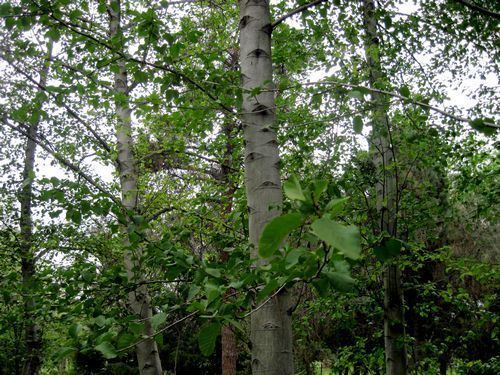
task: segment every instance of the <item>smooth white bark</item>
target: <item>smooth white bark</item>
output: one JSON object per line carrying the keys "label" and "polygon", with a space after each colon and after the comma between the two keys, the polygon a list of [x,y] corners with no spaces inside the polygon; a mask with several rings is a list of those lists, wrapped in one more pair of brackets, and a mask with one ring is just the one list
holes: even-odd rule
{"label": "smooth white bark", "polygon": [[[271,36],[272,31],[269,4],[269,0],[240,0],[240,63],[243,91],[243,122],[245,141],[245,178],[249,215],[249,226],[250,242],[254,245],[253,256],[257,258],[257,246],[260,235],[266,223],[281,212],[282,194],[280,176],[278,147],[276,133],[274,91],[265,89],[273,89],[272,77]],[[252,374],[281,374],[285,375],[293,374],[293,362],[290,299],[286,291],[273,298],[263,307],[252,314],[251,321]],[[265,90],[258,93],[251,91],[258,88]]]}
{"label": "smooth white bark", "polygon": [[[117,126],[116,131],[116,142],[118,154],[118,169],[120,180],[123,206],[130,212],[136,212],[138,204],[138,193],[136,164],[132,149],[133,142],[131,135],[132,129],[131,110],[127,102],[118,101],[116,105]],[[162,375],[162,369],[157,346],[154,338],[149,338],[136,345],[136,354],[141,375]],[[151,323],[152,312],[148,290],[146,285],[141,285],[129,293],[129,305],[132,311],[140,318],[144,325],[143,335],[151,337],[154,333]],[[124,229],[124,243],[125,249],[124,261],[129,281],[136,284],[142,280],[140,272],[140,260],[141,254],[140,249],[130,249],[130,242]],[[119,69],[114,75],[114,91],[123,97],[128,99],[128,82],[125,61],[119,59],[118,64]],[[121,37],[121,25],[120,2],[116,1],[108,9],[110,21],[110,35],[112,39]]]}

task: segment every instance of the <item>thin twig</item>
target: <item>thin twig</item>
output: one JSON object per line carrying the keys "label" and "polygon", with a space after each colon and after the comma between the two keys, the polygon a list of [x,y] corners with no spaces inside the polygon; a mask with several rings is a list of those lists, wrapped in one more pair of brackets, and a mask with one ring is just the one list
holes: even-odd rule
{"label": "thin twig", "polygon": [[290,12],[282,16],[276,20],[271,24],[271,29],[275,28],[284,21],[289,18],[296,14],[303,12],[308,9],[314,6],[329,0],[315,0],[311,2],[303,5],[296,8]]}

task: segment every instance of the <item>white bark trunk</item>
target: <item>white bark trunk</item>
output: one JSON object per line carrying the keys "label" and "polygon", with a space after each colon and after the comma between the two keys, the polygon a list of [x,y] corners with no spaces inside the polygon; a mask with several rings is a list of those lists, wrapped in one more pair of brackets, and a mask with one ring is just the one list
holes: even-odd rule
{"label": "white bark trunk", "polygon": [[[274,89],[272,81],[271,36],[272,29],[270,17],[269,0],[240,0],[240,62],[243,91],[243,121],[245,141],[245,161],[246,189],[248,205],[250,242],[254,245],[252,256],[257,257],[257,248],[259,237],[266,223],[281,212],[282,195],[279,166],[279,158],[275,124],[274,91],[262,92],[255,96],[250,95],[250,91],[255,88]],[[291,317],[289,312],[290,300],[287,292],[283,292],[251,315],[252,374],[285,375],[293,374],[293,363]]]}
{"label": "white bark trunk", "polygon": [[[389,103],[382,94],[374,92],[371,94],[374,107],[372,118],[372,133],[371,138],[373,157],[379,179],[376,188],[377,210],[379,214],[380,223],[379,228],[381,232],[386,232],[394,238],[397,234],[397,183],[395,171],[395,159],[393,145],[391,145],[391,130],[387,112]],[[386,367],[386,375],[403,375],[407,373],[407,355],[406,351],[403,300],[403,292],[401,284],[401,272],[399,266],[395,263],[387,265],[384,273],[384,336]],[[374,0],[362,0],[363,10],[363,17],[365,33],[365,53],[370,75],[370,86],[376,88],[385,78],[383,74],[380,62],[380,51]]]}
{"label": "white bark trunk", "polygon": [[[21,208],[20,215],[20,233],[21,241],[20,245],[21,259],[22,284],[24,303],[25,343],[26,357],[23,364],[23,375],[36,375],[40,373],[42,362],[42,343],[41,330],[36,321],[35,302],[32,296],[33,294],[34,278],[36,273],[35,254],[35,249],[33,248],[32,189],[33,184],[32,177],[34,170],[36,147],[36,141],[38,133],[39,120],[29,125],[28,136],[26,143],[23,176],[24,185],[19,195],[19,200]],[[52,42],[48,42],[46,60],[40,74],[39,85],[45,88],[49,70],[50,60],[52,53]]]}
{"label": "white bark trunk", "polygon": [[[128,103],[117,102],[116,107],[117,126],[116,137],[118,153],[118,165],[122,196],[122,204],[128,211],[133,212],[137,210],[138,200],[137,172],[132,147],[131,131],[132,133],[131,110]],[[153,338],[149,338],[136,345],[136,352],[140,375],[162,375],[162,369],[156,342]],[[132,311],[143,321],[145,326],[142,335],[152,336],[154,332],[151,325],[152,312],[148,290],[146,285],[142,285],[129,293],[129,304]],[[126,227],[124,231],[125,237],[124,241],[125,251],[124,262],[128,277],[130,282],[137,283],[142,280],[142,275],[136,271],[140,269],[140,249],[130,249],[130,243],[126,237]],[[121,37],[121,24],[120,1],[114,1],[108,9],[110,20],[110,35],[111,39]],[[128,82],[125,61],[118,60],[119,71],[114,74],[114,90],[128,98]]]}

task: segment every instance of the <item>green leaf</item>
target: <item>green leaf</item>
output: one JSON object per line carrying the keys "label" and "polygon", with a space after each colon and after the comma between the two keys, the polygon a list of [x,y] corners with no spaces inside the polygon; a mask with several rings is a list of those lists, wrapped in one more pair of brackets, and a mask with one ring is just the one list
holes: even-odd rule
{"label": "green leaf", "polygon": [[277,251],[285,237],[293,230],[301,226],[303,221],[302,215],[298,213],[289,213],[275,218],[268,222],[262,232],[259,242],[258,250],[259,256],[266,258],[272,256]]}
{"label": "green leaf", "polygon": [[325,212],[332,213],[330,214],[335,214],[340,213],[345,203],[348,199],[347,197],[344,198],[335,198],[330,201],[325,208]]}
{"label": "green leaf", "polygon": [[276,278],[272,278],[265,286],[265,287],[261,289],[258,293],[256,297],[256,302],[260,302],[266,298],[270,295],[280,287],[280,285],[277,279]]}
{"label": "green leaf", "polygon": [[70,336],[71,337],[76,340],[78,339],[78,336],[81,331],[82,331],[82,327],[80,324],[76,323],[77,324],[74,324],[70,327],[68,332]]}
{"label": "green leaf", "polygon": [[55,354],[54,356],[57,362],[63,359],[76,352],[77,352],[77,348],[71,347],[61,347]]}
{"label": "green leaf", "polygon": [[354,287],[355,281],[349,274],[341,272],[331,271],[325,271],[323,272],[330,282],[333,288],[341,292],[346,292],[350,291]]}
{"label": "green leaf", "polygon": [[348,96],[352,98],[357,99],[361,101],[365,100],[364,99],[364,96],[362,92],[358,90],[353,90],[348,92]]}
{"label": "green leaf", "polygon": [[95,324],[99,326],[100,327],[104,327],[106,324],[106,318],[102,315],[101,315],[96,318],[95,319]]}
{"label": "green leaf", "polygon": [[287,253],[285,260],[286,264],[286,269],[290,269],[291,268],[296,264],[298,263],[300,256],[301,256],[307,252],[304,248],[296,248]]}
{"label": "green leaf", "polygon": [[152,317],[151,320],[151,324],[152,328],[156,331],[160,325],[164,323],[165,322],[167,318],[167,314],[164,312],[160,312]]}
{"label": "green leaf", "polygon": [[363,127],[363,121],[362,117],[358,115],[359,116],[355,116],[353,120],[353,126],[355,133],[360,134],[362,133]]}
{"label": "green leaf", "polygon": [[134,79],[135,82],[139,83],[143,83],[148,81],[149,76],[146,72],[139,70],[133,73]]}
{"label": "green leaf", "polygon": [[117,357],[117,354],[116,350],[112,344],[109,341],[105,341],[95,347],[96,350],[102,353],[103,357],[107,359],[112,359]]}
{"label": "green leaf", "polygon": [[298,180],[295,176],[291,176],[284,184],[283,186],[285,195],[290,199],[292,200],[296,200],[305,201],[307,200],[304,194],[299,181]]}
{"label": "green leaf", "polygon": [[494,127],[495,123],[494,119],[488,118],[480,118],[469,121],[470,126],[474,129],[488,136],[494,135],[497,130],[498,129]]}
{"label": "green leaf", "polygon": [[401,87],[400,86],[399,92],[402,96],[406,97],[410,97],[411,93],[409,88],[405,85]]}
{"label": "green leaf", "polygon": [[319,278],[312,281],[312,283],[315,288],[319,294],[319,295],[323,297],[327,296],[330,290],[329,289],[329,282],[327,279],[323,278]]}
{"label": "green leaf", "polygon": [[220,323],[208,323],[203,326],[200,331],[198,337],[198,342],[200,350],[204,356],[208,356],[212,354],[215,348],[216,341],[221,329]]}
{"label": "green leaf", "polygon": [[403,245],[402,241],[395,239],[391,238],[383,242],[381,245],[374,248],[374,252],[376,256],[381,262],[385,262],[398,255],[402,249]]}
{"label": "green leaf", "polygon": [[221,273],[219,269],[211,268],[206,268],[205,271],[208,274],[216,278],[220,278],[221,277]]}
{"label": "green leaf", "polygon": [[71,211],[71,219],[74,223],[78,225],[81,224],[82,218],[81,212],[76,210],[72,210],[74,211]]}
{"label": "green leaf", "polygon": [[314,189],[313,187],[314,196],[317,202],[317,199],[318,201],[324,191],[326,191],[326,190],[328,186],[328,181],[324,180],[315,180],[313,183]]}
{"label": "green leaf", "polygon": [[122,333],[118,338],[117,343],[117,347],[120,349],[122,349],[131,345],[136,341],[136,337],[132,334],[128,333]]}
{"label": "green leaf", "polygon": [[137,335],[141,334],[144,330],[145,328],[144,323],[132,322],[131,321],[128,325],[128,330],[134,334]]}
{"label": "green leaf", "polygon": [[207,303],[209,304],[218,298],[221,294],[221,292],[218,285],[211,282],[207,282],[205,285],[205,291],[207,298]]}
{"label": "green leaf", "polygon": [[56,42],[58,42],[60,38],[60,34],[59,30],[53,27],[54,28],[49,29],[45,34],[45,36],[52,40]]}
{"label": "green leaf", "polygon": [[327,244],[336,248],[346,256],[352,259],[358,259],[361,251],[360,238],[360,234],[358,228],[354,226],[345,226],[333,221],[326,217],[324,217],[313,222],[311,226],[313,233],[322,240],[326,242]]}

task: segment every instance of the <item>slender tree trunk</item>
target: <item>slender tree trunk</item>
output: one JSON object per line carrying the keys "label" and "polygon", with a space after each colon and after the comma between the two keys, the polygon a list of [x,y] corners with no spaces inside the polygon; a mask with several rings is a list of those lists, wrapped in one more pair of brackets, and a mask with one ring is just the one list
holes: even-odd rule
{"label": "slender tree trunk", "polygon": [[[245,179],[249,216],[249,227],[250,241],[253,246],[252,256],[257,257],[257,249],[259,237],[266,223],[281,212],[282,195],[279,166],[279,158],[275,124],[275,105],[272,79],[271,36],[272,31],[270,17],[269,0],[239,0],[240,14],[240,63],[243,91],[243,122],[245,142]],[[293,374],[293,363],[291,317],[290,309],[291,303],[289,293],[285,291],[272,299],[263,307],[254,312],[251,316],[252,373],[269,375],[280,374]],[[251,96],[250,90],[260,88],[265,91]]]}
{"label": "slender tree trunk", "polygon": [[448,358],[445,357],[447,356],[441,356],[439,359],[439,374],[441,375],[445,375],[447,374],[448,362]]}
{"label": "slender tree trunk", "polygon": [[[138,201],[138,193],[136,164],[133,153],[131,111],[129,104],[121,99],[116,104],[117,128],[116,135],[118,154],[118,165],[122,196],[122,205],[130,212],[137,211]],[[149,338],[136,345],[136,352],[140,374],[145,375],[162,375],[162,369],[157,346],[154,338]],[[144,323],[143,335],[152,336],[154,331],[151,325],[152,312],[148,290],[146,285],[142,285],[129,293],[129,304],[131,309]],[[141,276],[137,271],[140,267],[140,249],[131,249],[129,241],[125,233],[125,251],[124,262],[129,281],[136,283],[141,281]],[[108,8],[110,23],[110,37],[116,44],[116,38],[122,38],[120,0],[112,2]],[[129,98],[127,73],[124,60],[117,60],[118,70],[114,75],[114,87],[115,93],[123,94],[122,98]],[[119,47],[124,48],[123,44]]]}
{"label": "slender tree trunk", "polygon": [[[222,180],[226,187],[224,206],[223,211],[226,217],[231,213],[234,194],[236,190],[236,186],[232,177],[233,159],[233,146],[232,131],[234,127],[234,123],[230,122],[224,126],[223,131],[226,143],[225,144],[224,156],[222,168]],[[238,354],[236,336],[232,326],[228,325],[222,327],[221,335],[222,353],[221,352],[222,360],[222,375],[236,375]],[[226,262],[228,257],[226,252],[222,251],[221,256],[221,261]],[[228,292],[232,292],[230,289]]]}
{"label": "slender tree trunk", "polygon": [[[373,129],[371,139],[374,163],[379,174],[379,181],[376,187],[377,210],[379,214],[380,224],[379,228],[381,232],[385,232],[392,237],[397,237],[397,184],[394,149],[391,140],[391,130],[387,112],[389,103],[384,96],[378,93],[372,93],[373,112],[372,119]],[[386,367],[386,374],[391,375],[407,374],[407,358],[404,340],[405,335],[403,301],[403,293],[401,285],[401,271],[397,264],[392,263],[386,266],[384,273],[384,308],[385,312],[384,321],[384,332]],[[370,75],[370,86],[379,87],[385,79],[382,70],[379,57],[380,51],[374,0],[362,0],[364,28],[366,33],[365,44],[365,53]]]}
{"label": "slender tree trunk", "polygon": [[[39,120],[30,124],[28,131],[29,137],[26,143],[23,174],[23,178],[24,184],[19,195],[19,200],[21,208],[20,217],[20,234],[21,240],[20,245],[21,259],[22,287],[24,298],[25,350],[26,348],[26,356],[24,360],[22,372],[25,375],[39,375],[42,363],[42,337],[41,330],[36,321],[36,305],[33,294],[33,288],[35,283],[36,263],[33,239],[32,202],[33,197],[32,193],[36,147],[36,141],[38,133]],[[49,70],[50,60],[52,53],[52,42],[49,42],[47,48],[47,58],[40,73],[39,83],[41,87],[45,87]],[[37,106],[41,107],[42,103],[38,103]]]}

